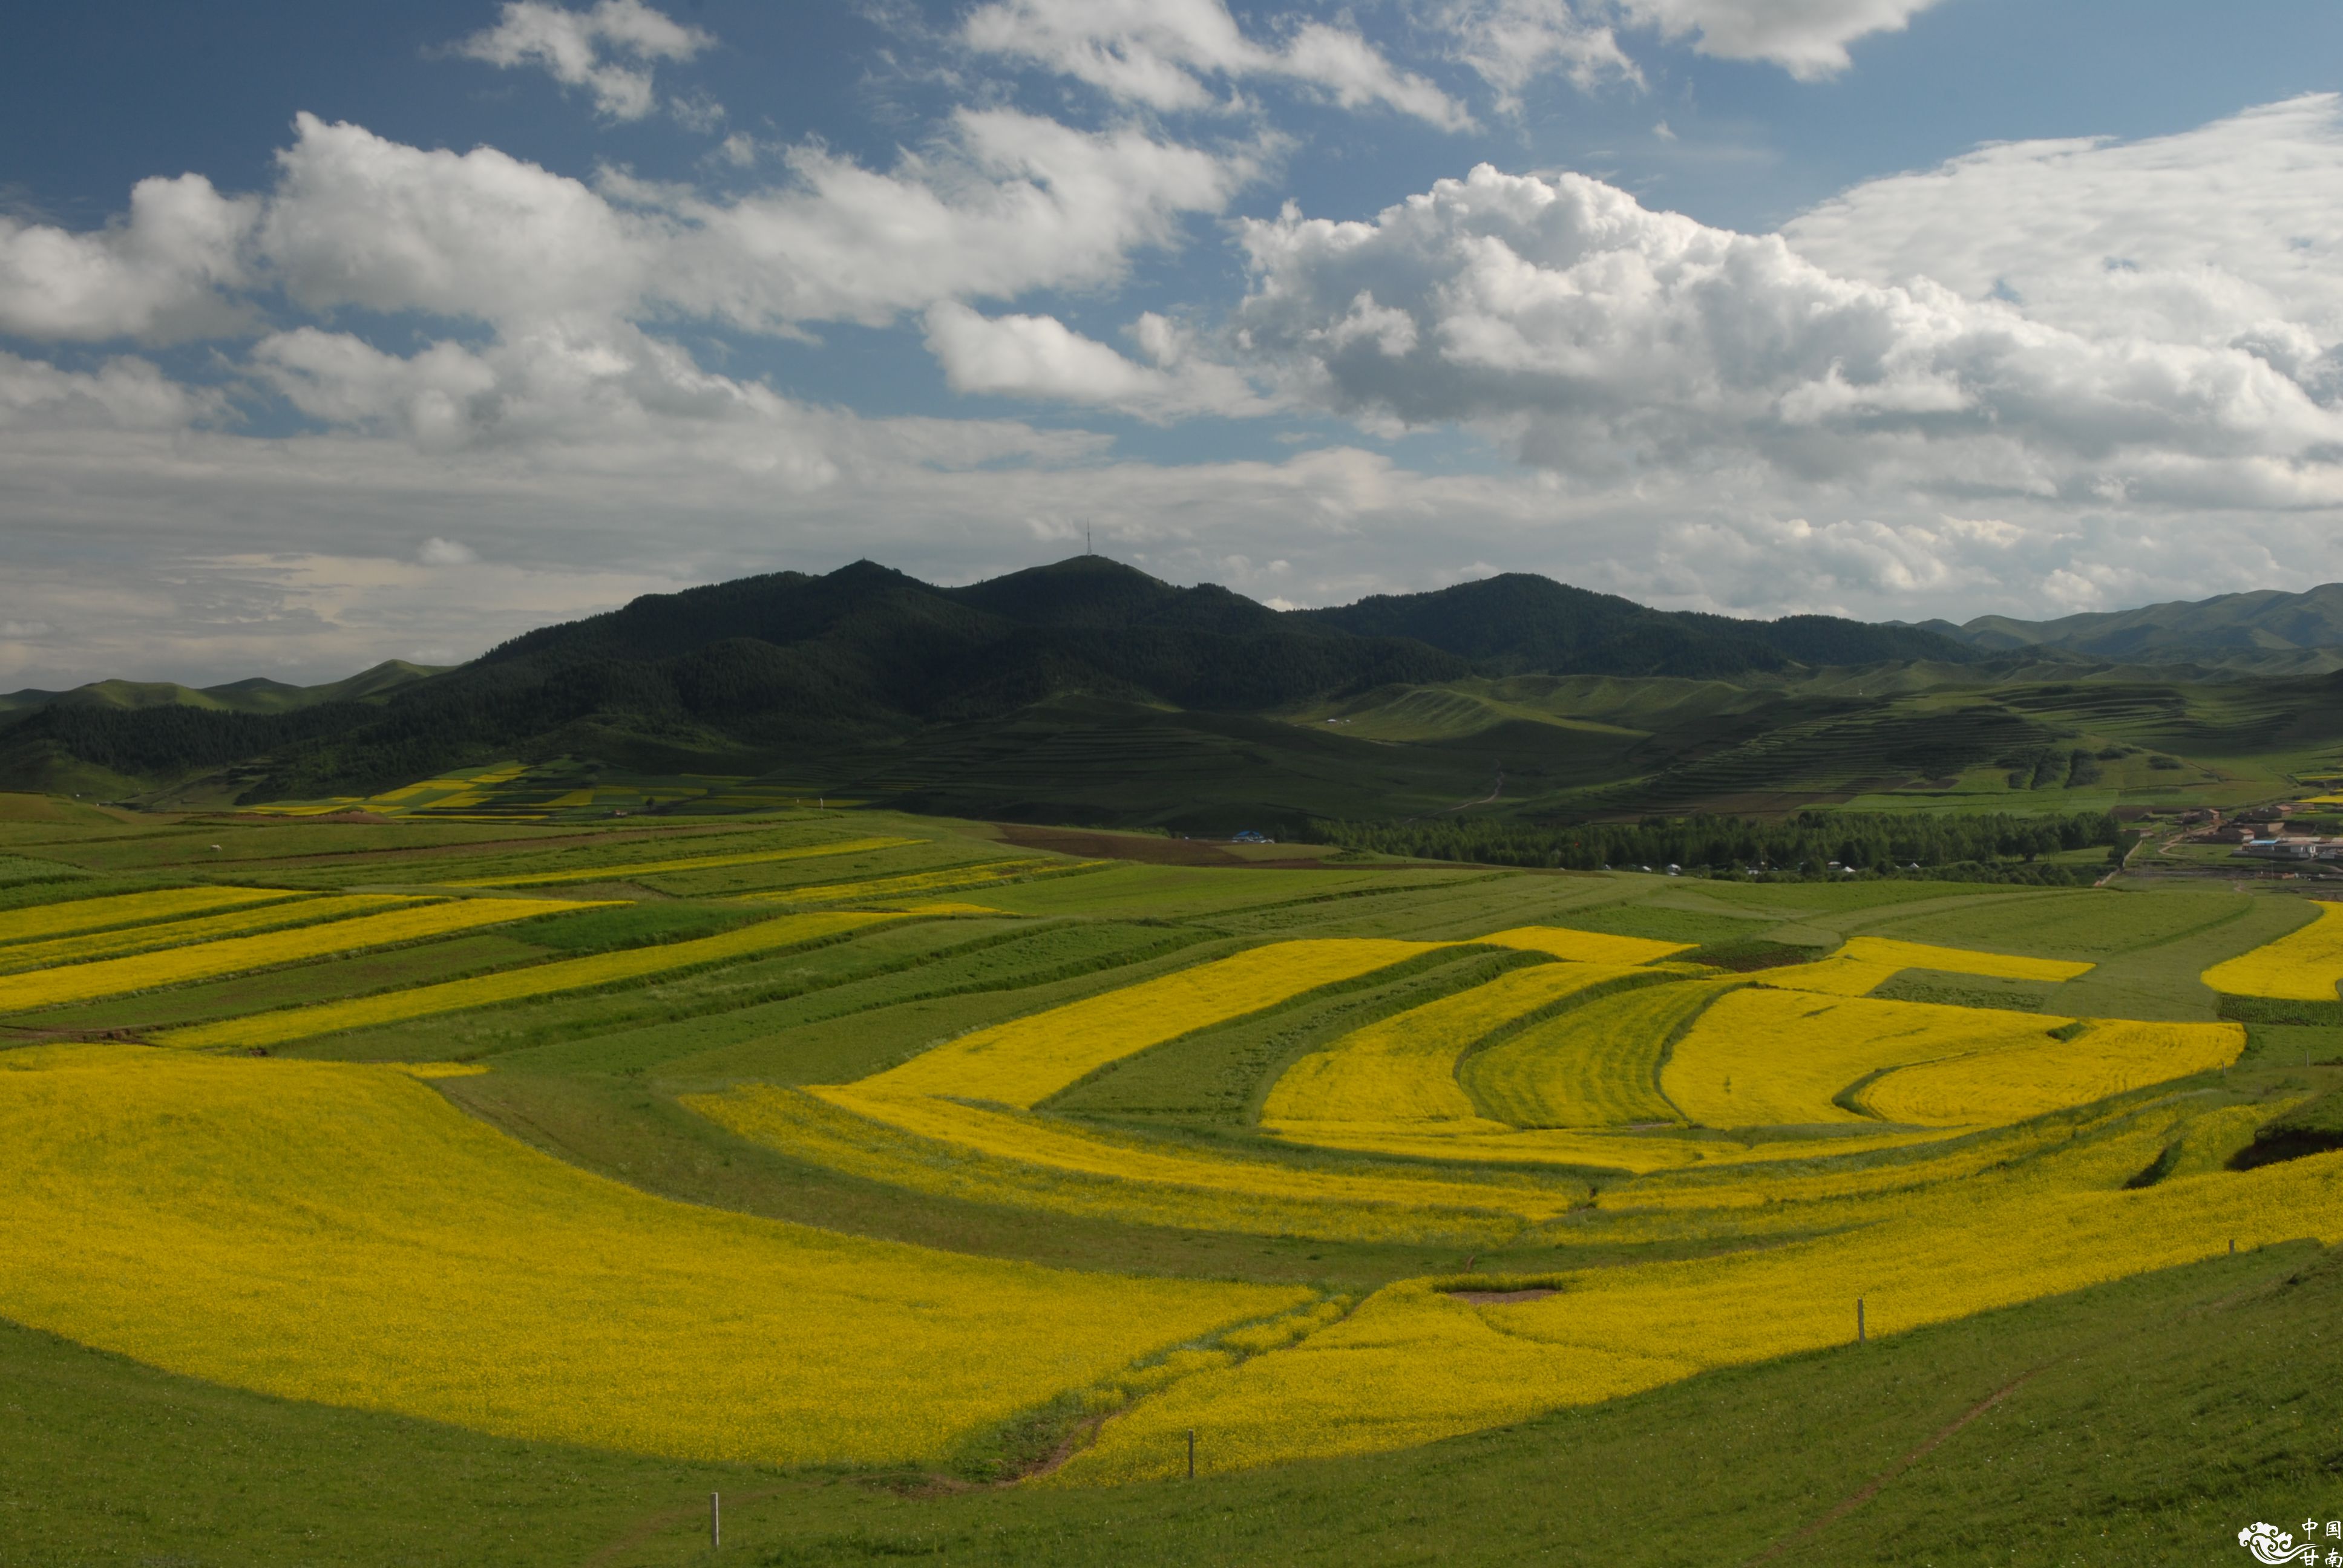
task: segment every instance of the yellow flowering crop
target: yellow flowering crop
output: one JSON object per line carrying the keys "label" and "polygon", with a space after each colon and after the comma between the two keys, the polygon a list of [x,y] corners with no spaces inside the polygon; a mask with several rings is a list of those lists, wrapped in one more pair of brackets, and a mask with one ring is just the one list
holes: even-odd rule
{"label": "yellow flowering crop", "polygon": [[[464,979],[161,1031],[153,1038],[159,1044],[186,1048],[267,1046],[304,1038],[613,984],[768,952],[897,918],[890,914],[843,911],[773,919],[707,938],[551,961]],[[498,900],[536,910],[598,907],[589,904]]]}
{"label": "yellow flowering crop", "polygon": [[1613,965],[1559,962],[1508,971],[1490,981],[1369,1024],[1295,1061],[1272,1085],[1262,1109],[1263,1121],[1346,1121],[1384,1123],[1476,1121],[1480,1114],[1457,1081],[1458,1062],[1465,1050],[1503,1025],[1590,987],[1620,979],[1635,971]]}
{"label": "yellow flowering crop", "polygon": [[1890,964],[1896,969],[1922,969],[2016,980],[2063,982],[2086,973],[2094,967],[2091,963],[2007,955],[1871,937],[1855,937],[1846,941],[1837,955],[1854,961]]}
{"label": "yellow flowering crop", "polygon": [[1752,987],[1725,994],[1703,1013],[1675,1047],[1661,1075],[1661,1091],[1694,1123],[1713,1127],[1815,1124],[1865,1118],[1835,1102],[1833,1098],[1880,1069],[2003,1048],[2047,1043],[2048,1031],[2071,1020],[2011,1011],[1778,991]]}
{"label": "yellow flowering crop", "polygon": [[19,1012],[235,974],[590,907],[541,900],[482,899],[422,904],[264,934],[226,939],[166,950],[0,977],[0,1013]]}
{"label": "yellow flowering crop", "polygon": [[447,882],[440,885],[455,887],[514,887],[618,879],[648,875],[688,872],[891,849],[927,841],[905,837],[870,837],[861,839],[776,849],[765,849],[709,856],[517,873]]}
{"label": "yellow flowering crop", "polygon": [[1433,950],[1439,944],[1383,940],[1323,939],[1271,944],[966,1035],[863,1081],[857,1088],[881,1095],[950,1095],[1030,1108],[1109,1063],[1185,1034],[1271,1007],[1320,987],[1353,979]]}
{"label": "yellow flowering crop", "polygon": [[1473,939],[1473,943],[1543,952],[1564,960],[1611,965],[1634,965],[1650,962],[1689,949],[1690,944],[1554,927],[1526,926]]}
{"label": "yellow flowering crop", "polygon": [[2070,980],[2095,967],[2088,963],[2022,957],[1877,938],[1856,937],[1827,957],[1807,964],[1783,967],[1758,971],[1750,978],[1769,988],[1848,996],[1863,996],[1906,969],[1924,969],[1989,977],[2054,981]]}
{"label": "yellow flowering crop", "polygon": [[2234,1062],[2246,1045],[2246,1030],[2237,1023],[2096,1021],[2073,1040],[2045,1039],[1895,1070],[1851,1096],[1866,1110],[1889,1121],[1937,1126],[2010,1122],[2219,1067]]}
{"label": "yellow flowering crop", "polygon": [[2201,978],[2207,985],[2225,993],[2287,1000],[2334,1001],[2338,997],[2338,980],[2343,980],[2343,903],[2325,902],[2315,920],[2269,943],[2206,970]]}
{"label": "yellow flowering crop", "polygon": [[1264,1122],[1261,1130],[1285,1142],[1419,1160],[1600,1168],[1638,1174],[1694,1167],[1732,1166],[1863,1153],[1943,1137],[1936,1131],[1901,1131],[1746,1143],[1728,1139],[1581,1130],[1521,1130],[1489,1121],[1437,1123]]}
{"label": "yellow flowering crop", "polygon": [[1294,1459],[1383,1452],[1523,1420],[1546,1410],[1624,1395],[1688,1376],[1701,1368],[1691,1359],[1542,1344],[1500,1332],[1477,1307],[1423,1281],[1408,1281],[1378,1292],[1347,1318],[1286,1348],[1228,1367],[1201,1369],[1101,1425],[1095,1442],[1055,1473],[1054,1484],[1101,1484],[1174,1476],[1184,1470],[1186,1432],[1196,1431],[1198,1473],[1227,1473]]}
{"label": "yellow flowering crop", "polygon": [[58,938],[69,934],[176,919],[261,903],[283,901],[300,896],[287,890],[218,886],[161,890],[57,902],[0,912],[0,944]]}
{"label": "yellow flowering crop", "polygon": [[1062,1483],[1103,1483],[1172,1475],[1184,1462],[1184,1432],[1196,1430],[1199,1470],[1239,1468],[1301,1458],[1401,1447],[1618,1395],[1711,1369],[1850,1342],[1858,1296],[1874,1336],[1896,1332],[2220,1254],[2230,1240],[2247,1247],[2309,1234],[2330,1244],[2343,1236],[2343,1152],[2255,1170],[2174,1178],[2136,1192],[2108,1183],[2108,1174],[2141,1161],[2154,1143],[2134,1138],[2072,1161],[1991,1172],[1906,1197],[1872,1222],[1813,1240],[1704,1258],[1579,1271],[1536,1282],[1554,1289],[1540,1298],[1466,1302],[1451,1292],[1498,1284],[1470,1280],[1402,1282],[1373,1295],[1349,1319],[1288,1349],[1186,1378],[1101,1427],[1096,1443],[1059,1473]]}
{"label": "yellow flowering crop", "polygon": [[1060,875],[1098,869],[1108,862],[1029,859],[983,863],[848,882],[791,888],[738,895],[731,902],[810,904],[849,902],[962,890],[1042,875]]}
{"label": "yellow flowering crop", "polygon": [[226,912],[0,948],[0,970],[17,970],[45,968],[192,943],[208,941],[297,924],[310,924],[417,902],[413,897],[374,894],[288,900]]}
{"label": "yellow flowering crop", "polygon": [[1864,996],[1900,972],[1901,966],[1890,963],[1859,960],[1835,955],[1808,963],[1760,970],[1748,977],[1754,982],[1772,989],[1837,996]]}
{"label": "yellow flowering crop", "polygon": [[509,1436],[659,1455],[769,1464],[932,1462],[970,1432],[1195,1339],[1302,1305],[1307,1290],[1068,1271],[881,1241],[663,1200],[565,1165],[466,1116],[404,1072],[343,1064],[192,1056],[126,1046],[10,1051],[0,1079],[0,1316],[179,1373],[293,1399],[407,1414]]}
{"label": "yellow flowering crop", "polygon": [[1669,1040],[1725,991],[1746,982],[1735,978],[1661,983],[1599,998],[1468,1058],[1458,1076],[1489,1117],[1523,1128],[1616,1127],[1680,1121],[1679,1111],[1658,1091],[1659,1058]]}
{"label": "yellow flowering crop", "polygon": [[1525,1223],[1566,1213],[1576,1194],[1520,1182],[1482,1184],[1424,1177],[1320,1171],[1103,1134],[1043,1115],[990,1111],[925,1096],[870,1100],[854,1098],[854,1085],[806,1091],[746,1084],[724,1093],[687,1096],[680,1102],[739,1135],[809,1163],[886,1184],[963,1201],[1132,1223],[1346,1241],[1499,1245],[1516,1237]]}

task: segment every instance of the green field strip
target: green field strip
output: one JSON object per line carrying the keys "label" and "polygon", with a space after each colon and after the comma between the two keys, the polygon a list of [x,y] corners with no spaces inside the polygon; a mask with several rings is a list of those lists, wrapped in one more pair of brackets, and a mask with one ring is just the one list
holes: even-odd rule
{"label": "green field strip", "polygon": [[[804,1161],[865,1180],[941,1197],[1064,1215],[1189,1230],[1294,1235],[1321,1241],[1502,1246],[1527,1229],[1524,1218],[1495,1211],[1524,1194],[1488,1187],[1483,1205],[1463,1183],[1421,1181],[1429,1201],[1404,1204],[1393,1200],[1405,1187],[1391,1180],[1317,1171],[1261,1159],[1239,1160],[1068,1128],[1061,1135],[1110,1161],[1160,1161],[1179,1173],[1172,1180],[1132,1180],[1058,1164],[1030,1161],[910,1131],[846,1110],[802,1090],[750,1084],[727,1093],[686,1096],[681,1104],[739,1136]],[[1064,1126],[1047,1117],[1004,1117],[1003,1122],[1028,1123],[1038,1138]],[[1555,1195],[1535,1192],[1531,1201],[1553,1206]]]}
{"label": "green field strip", "polygon": [[591,990],[725,962],[837,936],[893,917],[885,914],[840,911],[779,918],[709,938],[568,960],[406,990],[166,1031],[156,1037],[156,1043],[186,1049],[266,1047],[318,1035],[552,995],[563,991]]}
{"label": "green field strip", "polygon": [[125,1030],[136,1034],[174,1026],[196,1023],[440,981],[541,960],[552,955],[544,949],[497,930],[398,947],[21,1015],[10,1022],[25,1030],[80,1031]]}
{"label": "green field strip", "polygon": [[575,908],[545,900],[486,899],[420,904],[259,935],[238,937],[155,952],[0,977],[0,1014],[19,1013],[333,957],[367,949],[418,941],[488,926],[524,920]]}
{"label": "green field strip", "polygon": [[1682,1114],[1660,1091],[1658,1081],[1664,1049],[1720,994],[1747,981],[1735,978],[1664,982],[1596,998],[1464,1059],[1457,1079],[1484,1116],[1522,1128],[1613,1128],[1682,1121]]}
{"label": "green field strip", "polygon": [[730,901],[746,904],[805,904],[858,902],[945,893],[1087,873],[1106,868],[1111,862],[1032,859],[998,862],[880,877],[850,882],[809,885],[735,895]]}
{"label": "green field strip", "polygon": [[1475,1105],[1458,1083],[1458,1064],[1474,1046],[1591,988],[1616,983],[1634,971],[1620,965],[1557,962],[1527,966],[1361,1029],[1292,1063],[1271,1088],[1261,1112],[1263,1121],[1347,1121],[1373,1123],[1470,1121],[1477,1116]]}
{"label": "green field strip", "polygon": [[[872,973],[914,966],[940,948],[988,931],[984,920],[907,920],[853,932],[853,940],[832,940],[650,979],[627,987],[562,993],[497,1007],[367,1027],[315,1039],[290,1049],[294,1053],[359,1060],[499,1058],[556,1047],[577,1047],[589,1053],[598,1039],[651,1025],[670,1024],[686,1030]],[[568,1060],[560,1051],[548,1051],[548,1060]]]}
{"label": "green field strip", "polygon": [[1139,967],[1192,950],[1194,933],[1121,923],[1011,923],[920,922],[873,930],[855,941],[809,952],[781,994],[704,1014],[619,1020],[580,1038],[505,1052],[498,1060],[498,1071],[620,1072],[652,1068],[692,1081],[751,1078],[775,1083],[847,1081],[875,1071],[935,1041],[1119,982]]}
{"label": "green field strip", "polygon": [[137,892],[35,905],[0,912],[0,944],[14,944],[167,920],[263,903],[288,900],[301,895],[286,890],[206,886]]}
{"label": "green field strip", "polygon": [[910,846],[927,840],[899,837],[873,837],[830,843],[656,861],[646,861],[475,878],[443,882],[437,885],[461,888],[538,886],[560,883],[628,879],[640,876],[686,872],[846,854]]}
{"label": "green field strip", "polygon": [[1050,1109],[1065,1113],[1219,1129],[1250,1128],[1272,1084],[1293,1062],[1357,1030],[1482,984],[1534,961],[1523,955],[1462,946],[1439,949],[1355,984],[1311,995],[1288,1007],[1199,1032],[1160,1049],[1128,1059],[1051,1101]]}
{"label": "green field strip", "polygon": [[14,972],[96,960],[188,943],[203,942],[326,921],[412,903],[417,900],[398,895],[369,894],[297,899],[220,914],[0,948],[0,972]]}

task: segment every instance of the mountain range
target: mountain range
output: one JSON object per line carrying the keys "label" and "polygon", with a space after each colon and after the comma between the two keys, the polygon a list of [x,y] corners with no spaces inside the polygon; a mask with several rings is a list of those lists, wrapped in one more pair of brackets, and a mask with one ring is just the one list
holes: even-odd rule
{"label": "mountain range", "polygon": [[[254,679],[203,689],[118,681],[0,697],[0,787],[245,801],[367,793],[474,762],[572,758],[633,773],[777,778],[938,809],[1076,821],[1115,815],[1099,800],[1150,791],[1151,820],[1172,821],[1184,769],[1197,791],[1285,813],[1374,813],[1507,777],[1604,808],[1765,798],[1794,773],[1808,782],[1943,778],[1991,761],[2035,778],[2088,733],[2116,739],[2089,715],[2135,709],[2169,727],[2193,709],[2171,682],[2233,679],[2227,660],[2332,658],[2343,645],[2343,586],[2031,624],[2000,618],[1916,626],[1801,615],[1768,621],[1661,610],[1523,573],[1328,608],[1279,611],[1219,587],[1180,588],[1088,554],[964,587],[940,587],[865,560],[821,576],[788,571],[637,599],[621,609],[526,633],[464,666],[438,670],[394,661],[320,688]],[[2275,734],[2333,703],[2328,682],[2294,679],[2258,725]],[[1087,802],[1052,793],[1080,776],[1099,785]],[[2150,659],[2193,663],[2169,675],[2137,668]]]}
{"label": "mountain range", "polygon": [[2123,611],[2080,613],[2046,621],[2025,621],[1999,616],[1980,617],[1957,626],[1941,619],[1921,622],[1917,627],[1986,653],[2055,652],[2119,663],[2151,664],[2238,662],[2238,656],[2268,656],[2343,648],[2343,583],[2329,583],[2298,593],[2265,590],[2224,595],[2199,601],[2171,601]]}
{"label": "mountain range", "polygon": [[1324,610],[1279,611],[1218,587],[1176,588],[1109,558],[1087,555],[964,587],[940,588],[866,560],[819,576],[789,571],[639,599],[614,612],[538,629],[450,671],[389,663],[331,687],[302,689],[254,680],[200,689],[114,681],[0,699],[0,779],[53,781],[79,764],[129,781],[243,764],[256,796],[368,788],[417,776],[483,753],[587,751],[645,767],[764,769],[808,746],[895,739],[935,725],[992,719],[1070,694],[1216,712],[1259,713],[1383,686],[1432,684],[1480,673],[1554,672],[1720,678],[1824,664],[1977,659],[1981,653],[1931,631],[1810,616],[1769,622],[1664,611],[1523,574]]}

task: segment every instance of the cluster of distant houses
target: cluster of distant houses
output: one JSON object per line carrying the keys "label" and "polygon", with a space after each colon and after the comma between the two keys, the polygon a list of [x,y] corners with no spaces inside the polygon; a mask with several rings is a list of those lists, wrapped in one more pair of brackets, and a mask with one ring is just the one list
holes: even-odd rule
{"label": "cluster of distant houses", "polygon": [[2286,862],[2343,861],[2343,839],[2285,831],[2288,819],[2304,809],[2300,803],[2286,802],[2247,810],[2225,822],[2219,810],[2184,813],[2182,822],[2199,821],[2205,826],[2188,836],[2197,841],[2233,844],[2236,857]]}

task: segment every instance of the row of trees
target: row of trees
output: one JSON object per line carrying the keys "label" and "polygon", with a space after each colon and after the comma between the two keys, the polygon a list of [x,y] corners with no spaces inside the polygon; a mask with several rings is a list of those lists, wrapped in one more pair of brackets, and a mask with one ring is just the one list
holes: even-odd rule
{"label": "row of trees", "polygon": [[2119,829],[2105,811],[2037,817],[2002,813],[1950,816],[1806,811],[1781,822],[1711,815],[1564,826],[1488,820],[1414,820],[1385,823],[1312,820],[1305,833],[1312,840],[1373,852],[1473,863],[1576,869],[1644,867],[1799,877],[1860,871],[1889,873],[1912,868],[1981,879],[2008,879],[2021,870],[2044,873],[2023,879],[2065,881],[2066,869],[2036,864],[2047,853],[2118,844]]}

